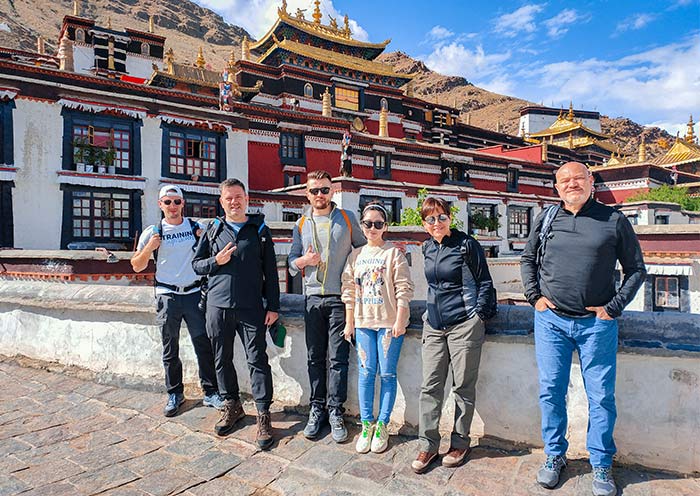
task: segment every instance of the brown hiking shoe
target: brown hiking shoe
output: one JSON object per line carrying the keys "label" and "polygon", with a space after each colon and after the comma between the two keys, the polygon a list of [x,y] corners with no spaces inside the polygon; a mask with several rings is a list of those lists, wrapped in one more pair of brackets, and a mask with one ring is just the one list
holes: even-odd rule
{"label": "brown hiking shoe", "polygon": [[224,401],[220,419],[215,426],[215,431],[217,435],[224,436],[232,431],[236,422],[244,417],[245,413],[240,400],[235,401],[228,399]]}
{"label": "brown hiking shoe", "polygon": [[470,448],[462,449],[451,448],[442,458],[442,466],[450,468],[454,468],[460,466],[465,460],[467,456],[471,450]]}
{"label": "brown hiking shoe", "polygon": [[261,450],[269,449],[273,443],[271,420],[269,412],[263,412],[258,414],[257,419],[257,429],[256,441]]}
{"label": "brown hiking shoe", "polygon": [[429,452],[421,451],[411,465],[412,468],[415,473],[420,474],[424,473],[428,468],[432,461],[437,457],[438,453],[436,452]]}

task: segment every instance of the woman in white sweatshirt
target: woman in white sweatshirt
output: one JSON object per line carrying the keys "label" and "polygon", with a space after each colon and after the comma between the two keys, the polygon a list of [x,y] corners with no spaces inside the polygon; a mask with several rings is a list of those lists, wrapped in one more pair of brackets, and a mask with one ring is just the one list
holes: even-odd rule
{"label": "woman in white sweatshirt", "polygon": [[[356,338],[358,361],[358,394],[362,424],[362,431],[356,443],[356,451],[360,453],[383,452],[388,446],[387,426],[395,401],[397,385],[396,372],[400,351],[410,316],[409,303],[413,296],[414,287],[405,255],[397,248],[384,240],[383,236],[387,229],[387,212],[381,204],[369,204],[363,210],[360,224],[367,239],[367,244],[353,250],[348,259],[342,277],[342,299],[346,308],[346,325],[344,333],[346,339]],[[380,407],[376,423],[373,409],[376,371],[380,374]]]}

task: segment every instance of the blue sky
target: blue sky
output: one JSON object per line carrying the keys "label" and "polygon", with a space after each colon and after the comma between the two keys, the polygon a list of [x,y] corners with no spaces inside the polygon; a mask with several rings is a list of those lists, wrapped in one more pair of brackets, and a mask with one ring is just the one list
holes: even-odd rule
{"label": "blue sky", "polygon": [[[625,116],[645,125],[659,125],[673,134],[679,129],[683,135],[690,113],[700,122],[700,0],[655,0],[623,1],[601,0],[524,2],[507,0],[486,2],[447,0],[438,1],[358,0],[321,0],[321,11],[341,19],[344,14],[349,14],[354,37],[376,42],[391,38],[388,51],[400,50],[423,61],[432,69],[444,74],[459,75],[480,87],[551,106],[568,106],[570,99],[576,108],[595,110],[612,117]],[[254,36],[262,36],[274,22],[281,0],[194,0],[220,13],[230,23],[243,26]],[[312,0],[288,0],[288,11],[305,8],[309,19],[313,4]]]}

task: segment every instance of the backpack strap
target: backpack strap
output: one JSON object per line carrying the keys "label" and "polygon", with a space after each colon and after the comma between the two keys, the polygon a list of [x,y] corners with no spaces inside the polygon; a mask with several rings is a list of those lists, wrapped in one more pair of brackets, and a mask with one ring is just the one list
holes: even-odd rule
{"label": "backpack strap", "polygon": [[350,232],[351,237],[352,239],[352,226],[347,212],[343,209],[341,207],[340,212],[344,219]]}
{"label": "backpack strap", "polygon": [[[157,234],[161,236],[162,238],[163,228],[162,230],[162,225],[163,219],[161,218],[158,223],[153,226],[153,230],[152,235]],[[153,252],[154,261],[157,265],[158,253],[158,249],[156,248]]]}
{"label": "backpack strap", "polygon": [[536,255],[536,265],[538,266],[538,270],[545,252],[547,242],[550,237],[553,222],[560,208],[558,204],[547,206],[538,237],[538,243]]}
{"label": "backpack strap", "polygon": [[468,313],[469,311],[468,303],[466,294],[468,289],[468,284],[471,279],[476,283],[476,279],[470,263],[468,244],[468,234],[460,244],[460,251],[462,258],[461,270],[462,272],[462,296],[464,303],[465,309]]}
{"label": "backpack strap", "polygon": [[302,215],[300,219],[298,227],[299,232],[300,236],[302,233],[302,229],[305,222],[306,216]]}

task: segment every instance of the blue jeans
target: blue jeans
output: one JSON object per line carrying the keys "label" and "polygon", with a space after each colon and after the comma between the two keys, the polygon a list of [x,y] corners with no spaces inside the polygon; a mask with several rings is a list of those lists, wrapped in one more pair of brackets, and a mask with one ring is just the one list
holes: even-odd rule
{"label": "blue jeans", "polygon": [[618,342],[618,326],[616,320],[602,320],[594,317],[580,318],[563,317],[548,309],[543,312],[535,311],[535,343],[540,389],[539,400],[542,416],[542,434],[546,454],[565,456],[569,444],[565,438],[567,427],[566,397],[569,381],[573,350],[578,351],[585,392],[588,398],[589,416],[587,435],[587,446],[592,467],[607,467],[612,465],[612,458],[616,451],[613,434],[617,414],[615,404],[616,354]]}
{"label": "blue jeans", "polygon": [[396,371],[404,335],[396,338],[392,336],[392,330],[387,328],[377,329],[355,328],[358,362],[358,392],[361,420],[374,422],[375,418],[373,413],[376,372],[379,368],[380,380],[380,404],[378,420],[388,424],[395,400],[397,389],[397,382]]}

